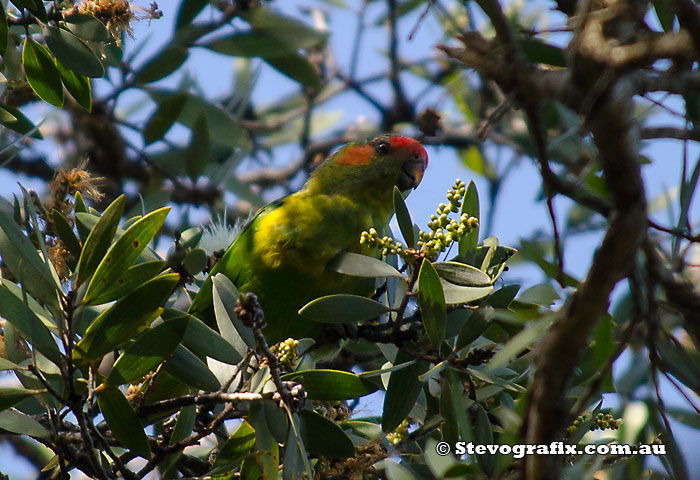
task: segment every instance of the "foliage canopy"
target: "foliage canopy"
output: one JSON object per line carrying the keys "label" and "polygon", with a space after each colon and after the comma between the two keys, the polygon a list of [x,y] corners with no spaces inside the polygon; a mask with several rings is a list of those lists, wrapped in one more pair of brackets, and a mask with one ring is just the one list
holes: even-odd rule
{"label": "foliage canopy", "polygon": [[[0,2],[1,100],[0,166],[42,185],[0,200],[0,333],[0,434],[48,477],[65,478],[76,468],[92,478],[143,478],[155,471],[163,478],[522,478],[535,479],[588,478],[603,471],[611,478],[692,478],[677,425],[700,429],[700,317],[699,233],[695,192],[700,174],[700,161],[691,159],[700,115],[700,8],[691,0],[593,2],[572,0],[542,2],[553,11],[533,17],[526,6],[493,0],[313,2],[299,11],[270,2],[189,0],[141,9],[124,0],[83,0],[79,5],[38,0]],[[377,278],[376,296],[333,295],[313,300],[300,311],[307,319],[329,324],[329,335],[316,339],[301,338],[268,345],[261,328],[262,313],[253,295],[241,295],[225,276],[212,280],[216,325],[208,325],[186,313],[190,292],[216,259],[212,230],[228,235],[228,227],[197,228],[203,210],[233,222],[281,193],[295,190],[317,161],[341,143],[387,131],[410,133],[426,145],[450,148],[488,188],[479,195],[474,182],[455,182],[431,219],[413,219],[398,189],[393,196],[398,235],[383,237],[372,229],[356,240],[377,247],[383,260],[347,253],[333,265],[339,273]],[[513,249],[489,234],[504,182],[524,158],[537,169],[550,222]],[[437,442],[482,444],[619,443],[664,445],[665,455],[515,456],[511,454],[439,455]],[[216,99],[187,65],[200,52],[235,59],[234,83]],[[664,194],[669,216],[660,221],[643,170],[656,163],[675,161],[682,173],[676,188]],[[140,60],[141,44],[130,39],[135,20],[161,22],[163,15],[176,19],[164,47]],[[567,272],[573,238],[592,232],[597,246],[585,278]],[[348,64],[336,61],[332,46],[334,17],[349,16],[357,21]],[[324,110],[324,104],[344,98],[367,103],[375,117],[343,123]],[[387,40],[380,74],[363,74],[365,35]],[[292,93],[260,103],[254,90],[273,69]],[[406,53],[427,24],[437,47],[422,58]],[[521,287],[508,268],[536,267],[545,281]],[[680,159],[650,154],[659,141],[683,142]],[[382,410],[363,412],[358,399],[379,392]],[[682,396],[683,407],[666,404],[671,391]],[[61,145],[61,159],[46,156],[52,145]],[[298,154],[291,162],[278,159],[292,150]]]}

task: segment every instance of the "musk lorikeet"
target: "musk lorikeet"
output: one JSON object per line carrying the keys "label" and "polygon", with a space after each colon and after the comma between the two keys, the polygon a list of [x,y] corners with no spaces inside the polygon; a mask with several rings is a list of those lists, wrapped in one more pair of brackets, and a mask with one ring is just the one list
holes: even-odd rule
{"label": "musk lorikeet", "polygon": [[298,310],[313,299],[330,294],[345,293],[368,296],[374,291],[374,279],[349,276],[329,270],[327,266],[339,254],[346,251],[376,256],[375,252],[359,244],[361,231],[386,225],[393,214],[393,189],[395,185],[403,192],[418,186],[428,162],[427,153],[421,144],[412,138],[385,135],[369,140],[345,145],[318,166],[300,191],[263,207],[240,233],[214,267],[190,307],[190,313],[211,324],[214,319],[211,276],[223,272],[241,292],[254,292],[260,301],[267,323],[264,333],[269,341],[278,341],[290,337],[301,338],[317,335],[324,325],[299,317]]}

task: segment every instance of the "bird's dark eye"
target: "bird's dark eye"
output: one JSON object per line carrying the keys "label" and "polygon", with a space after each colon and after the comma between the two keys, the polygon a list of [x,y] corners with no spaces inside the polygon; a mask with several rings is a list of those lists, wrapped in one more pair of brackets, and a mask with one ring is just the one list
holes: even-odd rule
{"label": "bird's dark eye", "polygon": [[391,147],[389,143],[385,141],[379,141],[375,146],[375,151],[380,154],[385,155],[390,153],[391,149]]}

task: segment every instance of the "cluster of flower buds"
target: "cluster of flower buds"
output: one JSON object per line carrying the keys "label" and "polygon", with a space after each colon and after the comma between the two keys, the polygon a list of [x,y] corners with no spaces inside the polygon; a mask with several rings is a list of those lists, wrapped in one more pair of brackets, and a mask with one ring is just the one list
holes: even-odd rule
{"label": "cluster of flower buds", "polygon": [[608,429],[615,430],[619,429],[619,427],[622,421],[621,419],[616,419],[610,414],[598,413],[595,418],[592,427],[591,425],[591,430],[604,430]]}
{"label": "cluster of flower buds", "polygon": [[[591,431],[608,429],[615,430],[619,429],[622,419],[616,419],[610,414],[598,413],[594,419],[590,427]],[[571,426],[567,428],[567,434],[570,435],[577,430],[580,425],[587,421],[589,414],[584,414],[575,419]]]}
{"label": "cluster of flower buds", "polygon": [[270,347],[271,352],[277,356],[281,368],[285,370],[291,370],[297,358],[297,348],[299,344],[299,341],[293,338],[289,338]]}
{"label": "cluster of flower buds", "polygon": [[409,433],[409,424],[408,420],[404,420],[396,429],[394,432],[387,433],[386,438],[389,443],[395,446],[401,442]]}
{"label": "cluster of flower buds", "polygon": [[440,203],[435,214],[431,215],[428,225],[429,232],[420,231],[419,236],[418,247],[425,252],[427,258],[434,260],[441,253],[447,250],[453,242],[461,240],[459,239],[478,225],[478,219],[470,216],[466,213],[462,213],[459,219],[450,218],[449,215],[460,211],[462,200],[466,191],[466,184],[458,179],[447,193],[447,199],[449,203]]}
{"label": "cluster of flower buds", "polygon": [[386,256],[389,255],[397,254],[403,257],[404,253],[403,245],[399,242],[397,242],[389,236],[379,237],[379,236],[375,228],[370,228],[369,231],[363,231],[360,238],[360,245],[366,245],[373,248],[381,248],[382,255]]}
{"label": "cluster of flower buds", "polygon": [[[453,242],[458,241],[466,234],[479,225],[477,218],[464,213],[457,219],[450,218],[450,214],[459,212],[461,208],[463,199],[466,192],[466,184],[458,179],[447,193],[447,199],[449,203],[440,203],[435,214],[431,215],[428,225],[429,231],[419,231],[418,250],[424,254],[427,259],[434,260],[451,246]],[[395,254],[401,256],[404,260],[409,261],[409,257],[415,257],[418,252],[412,249],[406,249],[402,244],[387,236],[380,237],[374,227],[361,233],[360,244],[375,248],[380,248],[383,256]]]}

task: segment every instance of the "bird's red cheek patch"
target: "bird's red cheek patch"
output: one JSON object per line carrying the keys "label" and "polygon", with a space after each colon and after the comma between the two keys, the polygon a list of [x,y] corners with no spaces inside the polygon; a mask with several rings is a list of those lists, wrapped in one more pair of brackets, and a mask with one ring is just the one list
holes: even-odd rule
{"label": "bird's red cheek patch", "polygon": [[371,163],[374,153],[372,146],[354,146],[346,149],[340,157],[338,161],[340,164],[347,165],[367,165]]}

